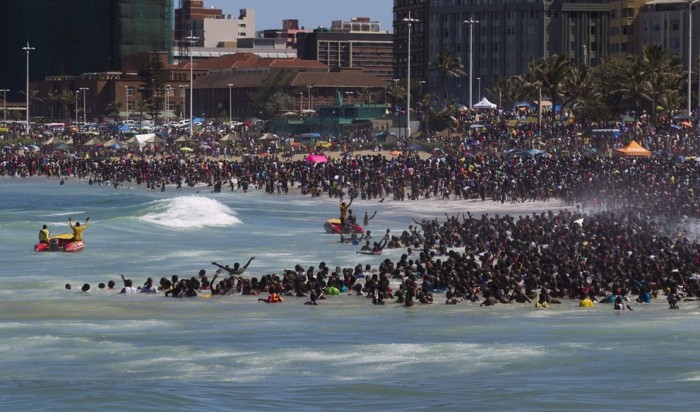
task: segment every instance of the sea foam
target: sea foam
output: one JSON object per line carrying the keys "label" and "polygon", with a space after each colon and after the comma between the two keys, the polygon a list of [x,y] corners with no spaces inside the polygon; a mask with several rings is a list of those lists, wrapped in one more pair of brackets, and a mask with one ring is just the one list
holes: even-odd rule
{"label": "sea foam", "polygon": [[183,196],[170,199],[165,199],[152,202],[149,206],[146,213],[140,219],[149,223],[172,228],[183,229],[207,227],[217,227],[238,225],[242,223],[235,215],[234,211],[219,201],[199,196]]}

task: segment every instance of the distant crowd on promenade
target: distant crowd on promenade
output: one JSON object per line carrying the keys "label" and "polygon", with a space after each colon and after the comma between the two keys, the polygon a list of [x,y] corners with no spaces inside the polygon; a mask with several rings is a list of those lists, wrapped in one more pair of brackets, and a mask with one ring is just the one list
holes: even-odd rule
{"label": "distant crowd on promenade", "polygon": [[356,156],[346,153],[323,164],[272,156],[244,156],[240,158],[222,158],[180,155],[174,156],[138,156],[116,157],[95,151],[70,155],[26,151],[4,150],[0,155],[0,175],[13,177],[30,176],[44,176],[53,178],[74,177],[98,184],[108,183],[117,188],[126,185],[143,185],[153,190],[175,190],[185,186],[206,185],[217,191],[224,190],[240,191],[263,190],[271,194],[285,194],[293,187],[310,197],[326,196],[340,198],[347,196],[373,201],[393,200],[404,201],[431,199],[476,199],[499,202],[520,202],[558,198],[567,205],[582,204],[586,207],[604,204],[612,208],[619,206],[642,206],[653,212],[700,217],[700,164],[695,159],[663,156],[654,156],[645,158],[559,155],[539,156],[513,156],[474,152],[461,148],[437,151],[427,158],[409,150],[398,154],[375,153]]}

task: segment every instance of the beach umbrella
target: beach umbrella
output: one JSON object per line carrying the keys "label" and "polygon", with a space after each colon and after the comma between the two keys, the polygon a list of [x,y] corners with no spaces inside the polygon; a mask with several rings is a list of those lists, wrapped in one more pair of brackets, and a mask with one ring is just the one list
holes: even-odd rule
{"label": "beach umbrella", "polygon": [[187,152],[193,152],[193,149],[189,147],[183,147],[179,149],[180,151]]}
{"label": "beach umbrella", "polygon": [[211,146],[207,144],[202,144],[197,147],[201,150],[207,150],[211,149]]}
{"label": "beach umbrella", "polygon": [[415,151],[422,150],[422,146],[416,143],[410,143],[406,148],[407,151]]}
{"label": "beach umbrella", "polygon": [[280,137],[275,134],[269,133],[267,133],[265,134],[259,138],[259,140],[264,141],[274,140],[278,140],[279,138]]}
{"label": "beach umbrella", "polygon": [[326,163],[328,162],[328,158],[324,155],[316,155],[310,154],[305,157],[305,160],[314,163]]}

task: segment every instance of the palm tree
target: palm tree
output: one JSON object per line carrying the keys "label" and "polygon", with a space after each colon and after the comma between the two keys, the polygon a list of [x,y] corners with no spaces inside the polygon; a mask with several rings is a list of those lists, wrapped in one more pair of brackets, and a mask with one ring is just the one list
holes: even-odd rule
{"label": "palm tree", "polygon": [[390,83],[386,90],[387,94],[392,97],[393,107],[394,109],[398,107],[398,102],[406,98],[406,89],[397,82],[395,81]]}
{"label": "palm tree", "polygon": [[680,88],[682,79],[682,71],[680,58],[677,55],[669,56],[667,50],[658,45],[648,45],[644,47],[643,62],[648,79],[649,85],[649,95],[651,106],[652,119],[656,122],[657,114],[657,107],[660,100],[665,99],[669,92]]}
{"label": "palm tree", "polygon": [[108,115],[113,112],[114,112],[115,116],[115,122],[119,124],[119,116],[120,112],[123,107],[123,103],[121,102],[115,101],[111,101],[106,108],[106,112]]}
{"label": "palm tree", "polygon": [[551,99],[553,110],[553,114],[556,115],[556,110],[557,104],[563,100],[563,93],[567,79],[571,74],[571,68],[569,64],[567,56],[554,54],[548,58],[542,58],[530,61],[528,64],[532,84],[537,84],[541,87],[543,92]]}
{"label": "palm tree", "polygon": [[54,111],[56,104],[60,102],[61,98],[61,95],[59,91],[56,90],[52,92],[48,92],[47,95],[46,101],[49,103],[51,112],[51,117],[50,117],[53,121],[54,117]]}
{"label": "palm tree", "polygon": [[437,60],[429,63],[429,70],[438,72],[442,81],[443,89],[443,97],[446,101],[448,97],[448,80],[451,78],[457,78],[461,76],[466,76],[463,66],[460,59],[453,56],[451,51],[443,50],[438,55]]}
{"label": "palm tree", "polygon": [[371,104],[374,97],[375,97],[375,93],[370,89],[366,87],[365,87],[361,89],[361,97],[364,103],[367,104]]}
{"label": "palm tree", "polygon": [[60,110],[63,114],[63,118],[69,121],[71,116],[70,115],[70,108],[74,106],[78,98],[77,94],[70,90],[63,90],[60,95],[59,100],[60,105],[61,103],[61,110]]}

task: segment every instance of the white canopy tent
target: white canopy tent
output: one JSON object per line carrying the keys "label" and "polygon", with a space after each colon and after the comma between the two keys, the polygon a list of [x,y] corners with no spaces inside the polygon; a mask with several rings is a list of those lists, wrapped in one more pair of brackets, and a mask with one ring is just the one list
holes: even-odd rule
{"label": "white canopy tent", "polygon": [[493,103],[492,103],[485,97],[478,102],[478,103],[474,104],[473,108],[480,109],[496,109],[497,105]]}

